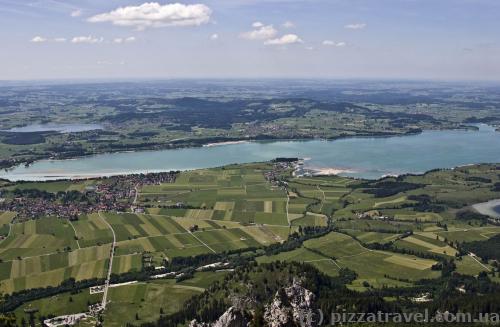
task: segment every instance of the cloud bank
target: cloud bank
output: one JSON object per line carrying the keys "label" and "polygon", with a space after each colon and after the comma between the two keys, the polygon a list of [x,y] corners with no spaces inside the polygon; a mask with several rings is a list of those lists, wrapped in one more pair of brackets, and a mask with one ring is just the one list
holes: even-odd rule
{"label": "cloud bank", "polygon": [[286,34],[279,38],[267,40],[264,44],[269,45],[285,45],[297,43],[302,43],[303,41],[295,34]]}
{"label": "cloud bank", "polygon": [[342,47],[346,46],[346,42],[336,42],[329,40],[325,40],[321,43],[325,46],[327,46]]}
{"label": "cloud bank", "polygon": [[272,38],[276,36],[278,32],[273,26],[274,25],[264,25],[264,24],[260,22],[256,22],[252,24],[253,30],[246,32],[242,33],[239,37],[250,40],[267,40]]}
{"label": "cloud bank", "polygon": [[116,38],[113,39],[113,43],[120,44],[125,43],[129,43],[137,41],[135,40],[137,39],[133,36],[129,36],[131,37],[121,38],[122,37]]}
{"label": "cloud bank", "polygon": [[98,43],[102,43],[104,40],[104,38],[102,37],[84,36],[78,36],[72,38],[71,43],[77,44],[80,43],[94,44]]}
{"label": "cloud bank", "polygon": [[92,23],[97,23],[108,22],[118,26],[131,26],[141,30],[150,27],[185,26],[198,26],[209,22],[212,10],[204,4],[196,4],[186,5],[178,3],[162,5],[156,2],[149,2],[136,6],[131,6],[121,7],[115,10],[90,17],[88,21]]}
{"label": "cloud bank", "polygon": [[47,39],[43,37],[39,36],[36,36],[32,38],[30,42],[37,43],[42,43],[47,41]]}
{"label": "cloud bank", "polygon": [[353,24],[348,24],[344,26],[344,28],[349,29],[353,29],[357,30],[359,29],[363,29],[368,25],[364,23],[355,23]]}

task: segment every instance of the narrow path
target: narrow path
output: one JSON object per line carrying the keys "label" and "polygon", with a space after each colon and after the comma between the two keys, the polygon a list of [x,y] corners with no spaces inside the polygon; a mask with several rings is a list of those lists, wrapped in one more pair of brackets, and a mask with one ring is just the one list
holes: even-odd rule
{"label": "narrow path", "polygon": [[116,244],[116,236],[114,231],[112,227],[101,214],[99,210],[98,215],[105,224],[109,227],[112,232],[113,236],[113,241],[110,252],[110,258],[107,276],[105,283],[104,293],[103,295],[102,302],[102,306],[103,312],[106,308],[107,302],[107,297],[112,269],[113,260],[114,256],[114,252]]}
{"label": "narrow path", "polygon": [[132,203],[136,204],[137,203],[137,199],[139,196],[139,189],[137,184],[135,187],[134,185],[135,194],[134,198],[134,202]]}
{"label": "narrow path", "polygon": [[137,183],[134,187],[134,198],[130,207],[130,209],[133,213],[134,212],[133,208],[135,205],[137,201],[139,193],[138,186],[138,185]]}
{"label": "narrow path", "polygon": [[[336,258],[338,259],[349,258],[361,255],[365,253],[371,252],[375,250],[368,249],[367,250],[356,254],[343,256]],[[377,252],[379,251],[374,251]],[[379,252],[382,253],[384,252]]]}
{"label": "narrow path", "polygon": [[138,198],[139,192],[137,185],[135,187],[134,185],[135,194],[134,201],[133,199],[133,204],[136,204]]}
{"label": "narrow path", "polygon": [[77,232],[74,226],[70,220],[68,218],[68,221],[70,225],[73,229],[75,234],[75,239],[78,246],[78,249],[81,249],[81,246],[80,246],[78,237]]}
{"label": "narrow path", "polygon": [[210,250],[214,253],[218,253],[216,251],[209,246],[195,235],[193,235],[195,234],[189,231],[189,235],[190,234],[194,237],[201,243],[204,245]]}
{"label": "narrow path", "polygon": [[470,251],[468,255],[480,265],[488,271],[488,272],[492,270],[490,268],[486,266],[478,260],[477,260],[475,255],[472,253]]}
{"label": "narrow path", "polygon": [[323,206],[326,199],[326,197],[324,191],[319,187],[321,186],[317,185],[318,190],[321,191],[321,192],[323,196],[323,198],[321,202],[321,206],[319,210],[321,212],[322,212]]}
{"label": "narrow path", "polygon": [[319,262],[324,261],[332,261],[340,270],[341,268],[336,262],[336,261],[330,258],[326,258],[324,259],[319,259],[307,261],[302,261],[305,263]]}
{"label": "narrow path", "polygon": [[9,223],[9,230],[7,235],[4,239],[0,240],[0,243],[4,242],[10,235],[12,230],[12,223]]}
{"label": "narrow path", "polygon": [[286,215],[288,223],[289,228],[291,226],[291,222],[289,218],[289,203],[290,199],[288,191],[288,189],[286,189],[287,198],[286,207]]}

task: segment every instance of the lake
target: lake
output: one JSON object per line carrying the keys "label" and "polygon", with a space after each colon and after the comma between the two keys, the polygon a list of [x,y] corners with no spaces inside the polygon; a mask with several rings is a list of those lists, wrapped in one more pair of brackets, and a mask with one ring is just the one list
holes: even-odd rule
{"label": "lake", "polygon": [[103,129],[102,125],[96,124],[56,124],[50,123],[48,124],[33,124],[20,127],[15,127],[4,131],[13,132],[37,132],[52,131],[56,131],[62,133],[68,133],[88,131],[92,130]]}
{"label": "lake", "polygon": [[495,199],[497,200],[493,200],[486,202],[475,204],[473,206],[479,213],[490,216],[494,218],[500,218],[500,199]]}
{"label": "lake", "polygon": [[185,170],[220,166],[232,163],[245,163],[269,160],[278,157],[295,157],[306,158],[305,167],[318,169],[333,168],[343,172],[339,175],[375,179],[387,174],[395,175],[405,173],[420,173],[436,168],[447,168],[476,163],[489,163],[500,162],[500,134],[490,127],[481,124],[478,131],[455,130],[437,131],[426,131],[420,134],[394,137],[349,138],[330,141],[318,140],[300,141],[252,142],[194,148],[105,154],[68,160],[45,160],[36,162],[27,168],[23,165],[0,173],[0,177],[15,180],[47,180],[61,178],[79,178],[143,172],[152,172],[174,170]]}

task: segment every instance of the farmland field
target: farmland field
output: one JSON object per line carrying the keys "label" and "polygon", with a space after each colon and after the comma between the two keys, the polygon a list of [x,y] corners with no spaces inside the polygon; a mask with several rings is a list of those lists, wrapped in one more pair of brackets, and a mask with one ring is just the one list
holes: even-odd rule
{"label": "farmland field", "polygon": [[397,277],[415,281],[421,278],[435,278],[439,276],[439,272],[431,271],[431,267],[437,261],[422,259],[414,256],[398,254],[384,251],[376,251],[365,248],[355,240],[347,235],[333,232],[325,236],[315,239],[306,241],[302,248],[290,252],[286,252],[272,257],[263,257],[259,258],[259,262],[269,262],[274,260],[295,261],[310,263],[317,267],[322,271],[330,275],[335,275],[340,268],[347,267],[357,272],[359,277],[352,285],[358,285],[365,281],[373,286],[380,287],[384,285],[396,286],[401,284],[397,281]]}
{"label": "farmland field", "polygon": [[108,310],[104,316],[105,326],[115,326],[120,327],[130,321],[147,322],[151,322],[159,318],[161,309],[164,314],[174,313],[182,308],[184,302],[192,296],[203,292],[203,288],[192,286],[175,284],[170,280],[166,281],[161,281],[136,284],[111,288],[109,296],[111,302]]}
{"label": "farmland field", "polygon": [[[474,277],[495,270],[494,262],[473,257],[462,252],[460,248],[462,242],[487,240],[500,233],[500,227],[471,211],[474,201],[485,201],[496,195],[489,190],[496,177],[492,172],[496,167],[482,166],[467,173],[461,169],[445,172],[436,171],[419,176],[408,175],[401,180],[389,177],[382,182],[357,180],[337,176],[293,177],[290,166],[273,163],[254,163],[179,173],[175,181],[138,187],[137,202],[126,211],[98,211],[79,215],[71,220],[50,216],[21,220],[14,211],[0,213],[0,293],[11,294],[36,288],[57,287],[70,279],[78,282],[107,277],[114,233],[116,237],[111,275],[113,280],[124,278],[132,284],[109,288],[109,306],[103,317],[106,326],[122,326],[125,321],[152,322],[160,317],[160,311],[165,315],[179,311],[187,300],[230,274],[241,263],[255,259],[258,263],[297,262],[309,264],[330,277],[338,277],[348,271],[356,275],[346,286],[358,292],[389,287],[410,289],[423,280],[438,280],[443,274],[442,264],[454,260],[453,271]],[[73,295],[65,292],[25,304],[40,307],[40,312],[69,313],[85,309],[84,302],[97,302],[100,295],[91,295],[86,287]],[[22,183],[25,190],[34,188],[49,192],[63,192],[83,190],[96,183],[90,180],[83,182]],[[485,187],[475,175],[487,175],[493,181]],[[159,274],[176,268],[181,271],[168,276]],[[465,195],[478,190],[485,189],[471,198]],[[215,263],[225,266],[203,271]],[[161,279],[149,279],[157,270]],[[71,303],[67,309],[58,308],[66,302]],[[24,316],[19,307],[16,314]]]}
{"label": "farmland field", "polygon": [[142,188],[139,199],[144,202],[154,201],[163,205],[174,205],[181,204],[187,206],[198,207],[195,209],[150,209],[149,213],[162,214],[191,219],[202,220],[233,221],[237,222],[267,224],[272,225],[287,225],[286,208],[286,195],[283,190],[273,187],[265,179],[263,173],[267,167],[261,164],[248,165],[243,169],[233,169],[233,165],[221,169],[203,170],[184,173],[173,184],[149,186]]}
{"label": "farmland field", "polygon": [[15,258],[48,254],[63,250],[66,248],[76,249],[78,246],[75,239],[75,234],[71,226],[68,221],[52,217],[12,224],[10,233],[8,237],[0,243],[0,257],[3,261]]}
{"label": "farmland field", "polygon": [[10,224],[15,216],[16,214],[13,212],[1,212],[0,215],[0,237],[7,237],[10,231]]}

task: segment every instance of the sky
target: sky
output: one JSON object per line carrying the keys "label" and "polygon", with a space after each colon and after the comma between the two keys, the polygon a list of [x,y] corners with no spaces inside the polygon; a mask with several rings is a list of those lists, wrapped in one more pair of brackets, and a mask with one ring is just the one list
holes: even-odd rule
{"label": "sky", "polygon": [[61,79],[270,78],[408,79],[451,80],[500,80],[500,0],[181,0],[176,1],[117,0],[0,0],[0,80]]}

